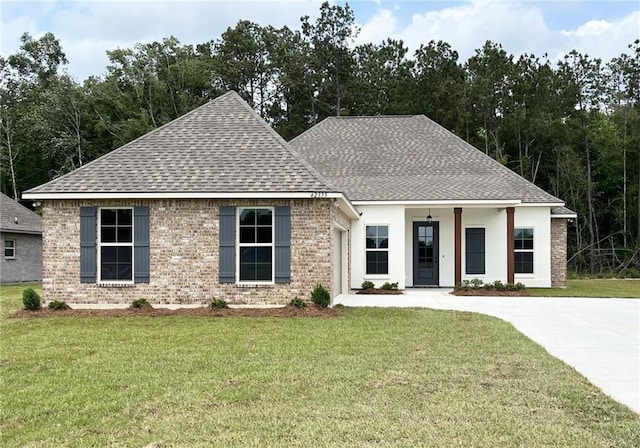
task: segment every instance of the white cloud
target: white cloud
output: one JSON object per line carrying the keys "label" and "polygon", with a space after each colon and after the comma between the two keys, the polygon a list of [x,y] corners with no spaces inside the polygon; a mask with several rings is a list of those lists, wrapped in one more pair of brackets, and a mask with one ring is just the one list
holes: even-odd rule
{"label": "white cloud", "polygon": [[434,4],[424,3],[424,12],[414,13],[406,26],[398,27],[397,10],[382,9],[366,23],[359,25],[368,33],[359,40],[369,38],[378,43],[387,37],[402,39],[411,54],[422,44],[426,44],[431,40],[448,42],[460,54],[460,62],[464,62],[488,40],[501,44],[507,53],[517,56],[526,53],[542,56],[546,52],[553,61],[559,59],[573,49],[607,61],[627,50],[627,46],[638,37],[640,29],[640,10],[618,19],[590,20],[570,30],[556,30],[549,27],[540,7],[532,3],[521,2],[480,0],[430,11]]}
{"label": "white cloud", "polygon": [[[265,26],[300,28],[300,16],[308,15],[314,19],[319,13],[319,0],[307,1],[266,1],[258,2],[213,0],[184,2],[171,1],[157,2],[145,1],[127,2],[123,1],[83,2],[65,3],[57,6],[48,2],[31,4],[42,8],[38,14],[31,8],[23,8],[22,13],[6,19],[3,12],[2,24],[2,55],[15,53],[19,47],[19,36],[27,30],[36,38],[50,30],[60,41],[69,61],[69,72],[81,80],[90,75],[100,75],[105,71],[108,60],[104,51],[119,48],[130,48],[139,42],[144,43],[161,40],[172,35],[179,39],[182,44],[197,44],[217,39],[229,27],[234,27],[239,20],[249,20]],[[47,9],[46,20],[42,17]],[[39,20],[33,19],[36,15],[40,15]]]}

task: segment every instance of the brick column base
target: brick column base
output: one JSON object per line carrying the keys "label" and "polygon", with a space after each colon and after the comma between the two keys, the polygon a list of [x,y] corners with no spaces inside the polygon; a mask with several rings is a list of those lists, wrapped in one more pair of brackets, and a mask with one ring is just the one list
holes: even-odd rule
{"label": "brick column base", "polygon": [[567,279],[567,219],[561,218],[553,218],[551,221],[551,285],[557,287],[565,287]]}

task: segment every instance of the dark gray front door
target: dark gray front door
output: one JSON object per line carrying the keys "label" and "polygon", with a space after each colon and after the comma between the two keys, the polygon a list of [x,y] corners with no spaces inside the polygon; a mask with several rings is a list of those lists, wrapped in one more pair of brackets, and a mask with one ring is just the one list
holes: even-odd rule
{"label": "dark gray front door", "polygon": [[413,231],[413,240],[414,244],[413,255],[414,264],[413,281],[414,286],[438,286],[439,282],[438,247],[438,222],[429,223],[425,222],[414,222]]}

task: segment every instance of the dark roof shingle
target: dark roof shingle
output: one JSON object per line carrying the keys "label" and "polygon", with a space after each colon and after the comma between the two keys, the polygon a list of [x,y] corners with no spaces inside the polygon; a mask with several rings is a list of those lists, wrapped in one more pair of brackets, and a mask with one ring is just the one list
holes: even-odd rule
{"label": "dark roof shingle", "polygon": [[343,192],[353,201],[391,201],[472,200],[519,200],[530,203],[562,203],[560,199],[554,197],[491,158],[423,115],[409,116],[339,117],[328,118],[289,142],[327,181],[332,187]]}
{"label": "dark roof shingle", "polygon": [[184,193],[293,192],[332,191],[312,168],[234,92],[229,92],[76,170],[41,186],[28,190],[27,194],[48,193]]}
{"label": "dark roof shingle", "polygon": [[28,209],[4,194],[0,192],[0,228],[1,232],[40,234],[42,233],[42,217]]}

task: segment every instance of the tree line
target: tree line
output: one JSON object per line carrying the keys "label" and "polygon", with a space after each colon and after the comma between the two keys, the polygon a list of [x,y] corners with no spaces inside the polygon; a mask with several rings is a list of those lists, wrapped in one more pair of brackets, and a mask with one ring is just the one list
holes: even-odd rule
{"label": "tree line", "polygon": [[317,20],[301,17],[301,30],[270,27],[242,20],[214,40],[195,45],[185,45],[173,36],[158,42],[136,44],[133,48],[107,51],[109,63],[104,74],[91,76],[80,84],[63,69],[68,60],[57,38],[49,32],[37,40],[25,32],[18,52],[0,60],[0,100],[1,190],[18,199],[21,192],[72,170],[185,113],[230,89],[237,91],[287,141],[330,115],[424,114],[542,188],[565,200],[579,216],[570,226],[570,265],[574,270],[592,273],[640,268],[640,41],[631,42],[628,51],[606,62],[573,50],[557,63],[542,55],[525,54],[517,58],[507,53],[499,43],[488,41],[463,63],[449,43],[430,41],[410,55],[402,41],[389,39],[378,44],[354,44],[358,33],[351,7],[323,3]]}

